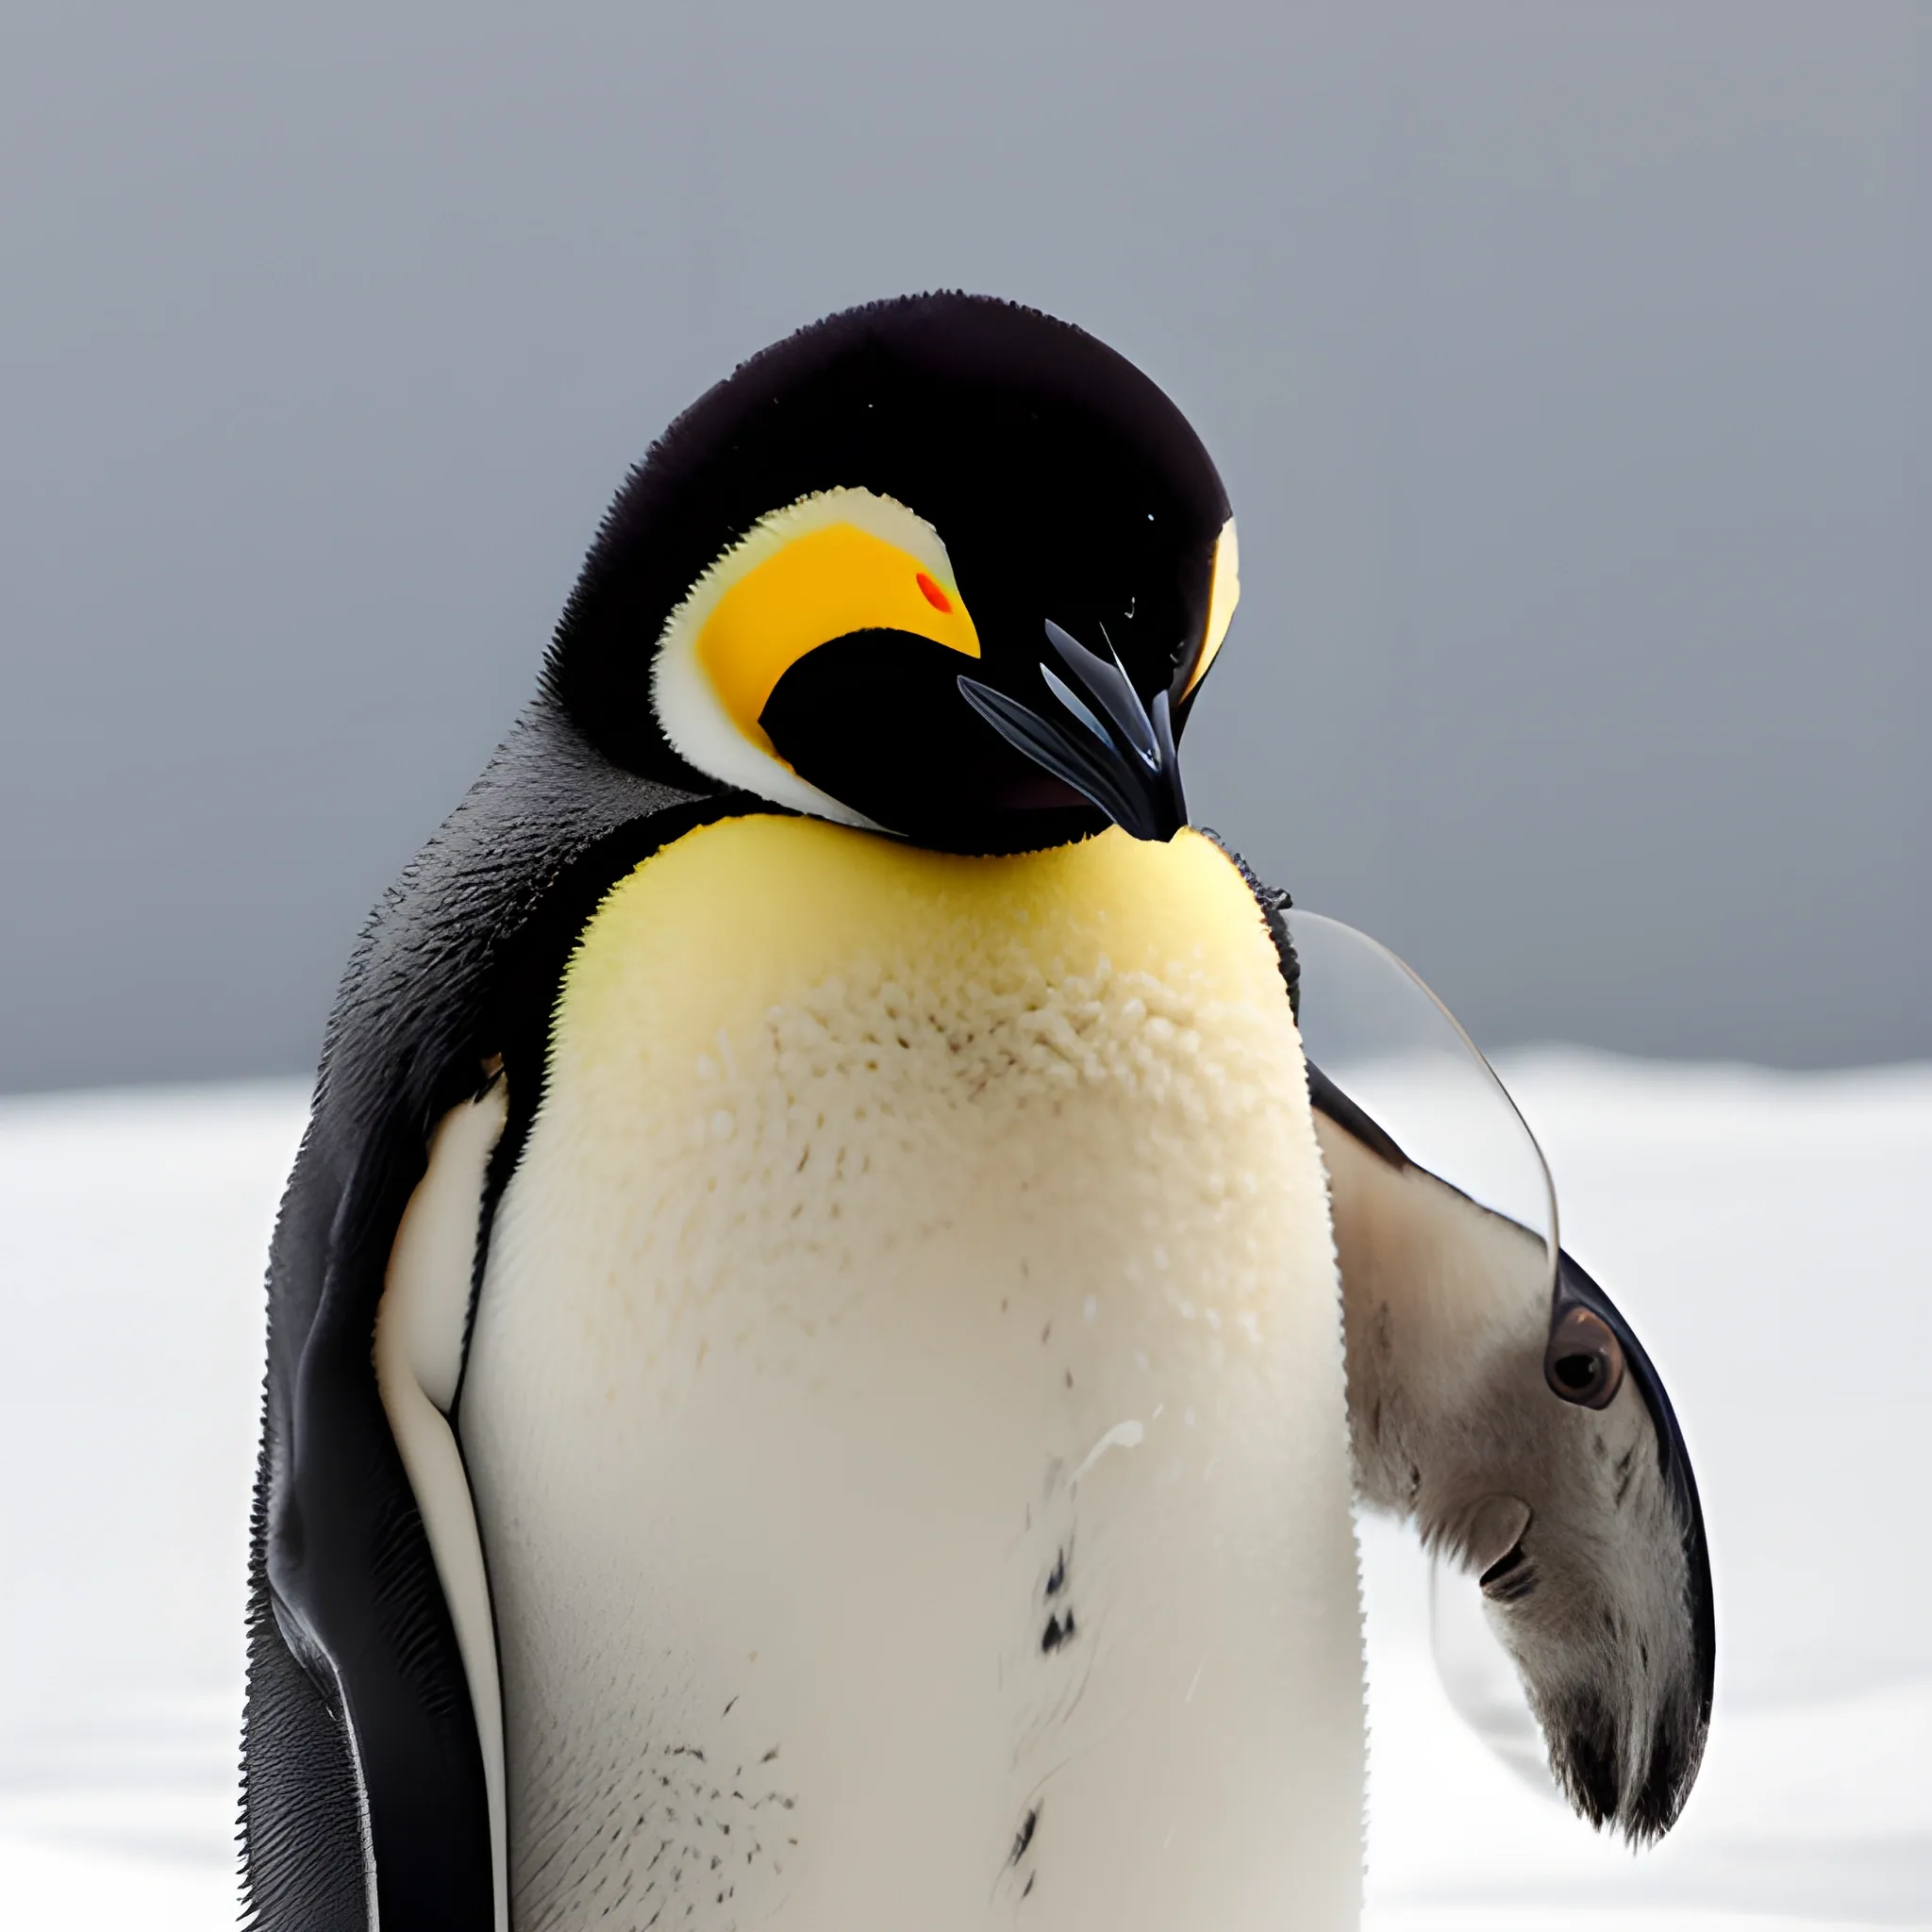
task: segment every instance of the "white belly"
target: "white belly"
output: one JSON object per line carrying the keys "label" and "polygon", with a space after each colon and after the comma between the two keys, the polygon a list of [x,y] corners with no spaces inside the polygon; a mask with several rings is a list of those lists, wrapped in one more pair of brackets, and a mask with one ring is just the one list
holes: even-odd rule
{"label": "white belly", "polygon": [[714,826],[660,854],[606,902],[566,982],[544,1102],[495,1223],[459,1417],[491,1583],[504,1685],[515,1926],[948,1932],[1009,1924],[1122,1932],[1353,1926],[1359,1898],[1363,1746],[1359,1639],[1337,1296],[1325,1201],[1295,1038],[1270,949],[1237,876],[1203,841],[1139,847],[1120,835],[1025,860],[945,860],[807,821]]}

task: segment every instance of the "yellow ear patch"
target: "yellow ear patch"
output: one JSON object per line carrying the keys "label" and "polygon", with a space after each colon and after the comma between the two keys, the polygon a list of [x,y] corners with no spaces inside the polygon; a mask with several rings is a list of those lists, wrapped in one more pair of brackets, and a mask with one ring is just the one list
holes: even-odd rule
{"label": "yellow ear patch", "polygon": [[774,689],[791,666],[821,646],[857,631],[879,629],[910,633],[976,660],[982,650],[942,539],[931,524],[905,504],[860,487],[843,487],[812,492],[760,518],[713,561],[669,617],[659,637],[652,669],[652,707],[670,744],[690,765],[716,779],[797,811],[875,830],[884,829],[800,776],[776,752],[759,721]]}
{"label": "yellow ear patch", "polygon": [[1182,694],[1186,696],[1195,689],[1210,667],[1227,633],[1240,595],[1239,555],[1235,521],[1231,518],[1224,525],[1215,548],[1208,609],[1200,650]]}
{"label": "yellow ear patch", "polygon": [[889,629],[920,635],[973,659],[982,655],[976,630],[953,583],[938,580],[924,559],[853,523],[840,522],[803,533],[730,585],[712,609],[696,639],[696,658],[725,712],[749,740],[770,747],[758,720],[787,670],[819,645],[858,630]]}

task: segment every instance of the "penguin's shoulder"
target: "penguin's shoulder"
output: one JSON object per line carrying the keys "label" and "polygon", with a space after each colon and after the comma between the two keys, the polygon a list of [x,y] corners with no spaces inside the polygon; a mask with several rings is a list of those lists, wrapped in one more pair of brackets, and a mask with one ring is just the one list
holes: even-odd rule
{"label": "penguin's shoulder", "polygon": [[460,1657],[417,1507],[377,1391],[372,1346],[392,1241],[428,1158],[429,1128],[475,1090],[507,1024],[548,1002],[518,997],[515,971],[530,980],[548,970],[547,936],[575,882],[624,864],[730,801],[694,798],[609,767],[547,699],[525,715],[464,800],[376,907],[341,982],[308,1129],[280,1210],[268,1270],[268,1361],[250,1567],[249,1672],[242,1775],[245,1897],[263,1932],[358,1923],[375,1910],[372,1889],[396,1912],[421,1890],[454,1924],[490,1893],[483,1774]]}

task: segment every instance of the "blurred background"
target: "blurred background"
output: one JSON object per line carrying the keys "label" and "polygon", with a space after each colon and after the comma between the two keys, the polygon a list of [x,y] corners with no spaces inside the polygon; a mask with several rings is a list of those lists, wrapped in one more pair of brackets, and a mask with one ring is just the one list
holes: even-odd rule
{"label": "blurred background", "polygon": [[1923,962],[1932,945],[1932,11],[1919,0],[1604,0],[903,4],[341,4],[296,10],[201,0],[14,0],[0,29],[0,178],[7,283],[1,397],[0,1090],[304,1070],[312,1064],[335,974],[366,909],[476,772],[526,692],[582,552],[623,474],[672,415],[746,354],[835,307],[938,284],[1003,292],[1082,323],[1147,368],[1187,408],[1219,458],[1241,522],[1244,604],[1188,747],[1194,807],[1303,900],[1373,930],[1417,963],[1486,1044],[1555,1038],[1635,1052],[1819,1067],[1932,1053]]}
{"label": "blurred background", "polygon": [[1557,1168],[1569,1242],[1636,1319],[1684,1414],[1711,1524],[1724,1644],[1711,1759],[1683,1826],[1646,1861],[1597,1842],[1458,1730],[1432,1677],[1418,1559],[1391,1533],[1365,1536],[1374,1766],[1369,1864],[1375,1932],[1932,1924],[1932,1591],[1914,1391],[1874,1360],[1923,1326],[1922,1209],[1932,1168],[1932,8],[1922,0],[1187,0],[588,4],[9,0],[0,28],[0,1918],[39,1929],[227,1924],[242,1553],[260,1344],[259,1265],[336,975],[371,902],[461,793],[525,698],[582,553],[625,469],[680,408],[760,345],[839,306],[934,285],[1002,292],[1084,324],[1156,375],[1215,450],[1241,517],[1244,603],[1187,743],[1191,802],[1273,878],[1407,955],[1505,1065]]}

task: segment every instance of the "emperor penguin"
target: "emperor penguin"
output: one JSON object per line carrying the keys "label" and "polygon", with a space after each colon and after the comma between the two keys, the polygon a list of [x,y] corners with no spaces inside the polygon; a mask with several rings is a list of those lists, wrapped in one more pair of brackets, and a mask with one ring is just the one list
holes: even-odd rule
{"label": "emperor penguin", "polygon": [[264,1432],[255,1508],[242,1801],[244,1897],[259,1932],[968,1932],[1008,1924],[1064,1932],[1341,1932],[1360,1912],[1366,1737],[1353,1504],[1394,1510],[1482,1580],[1566,1788],[1586,1814],[1644,1838],[1671,1824],[1693,1777],[1710,1705],[1709,1579],[1694,1485],[1662,1384],[1610,1301],[1565,1257],[1553,1294],[1522,1229],[1457,1193],[1304,1058],[1286,901],[1189,820],[1176,753],[1240,593],[1235,522],[1214,464],[1174,403],[1128,361],[1075,327],[1002,301],[939,293],[840,313],[749,360],[675,422],[619,491],[568,601],[536,694],[475,785],[377,907],[346,970],[272,1251]]}

